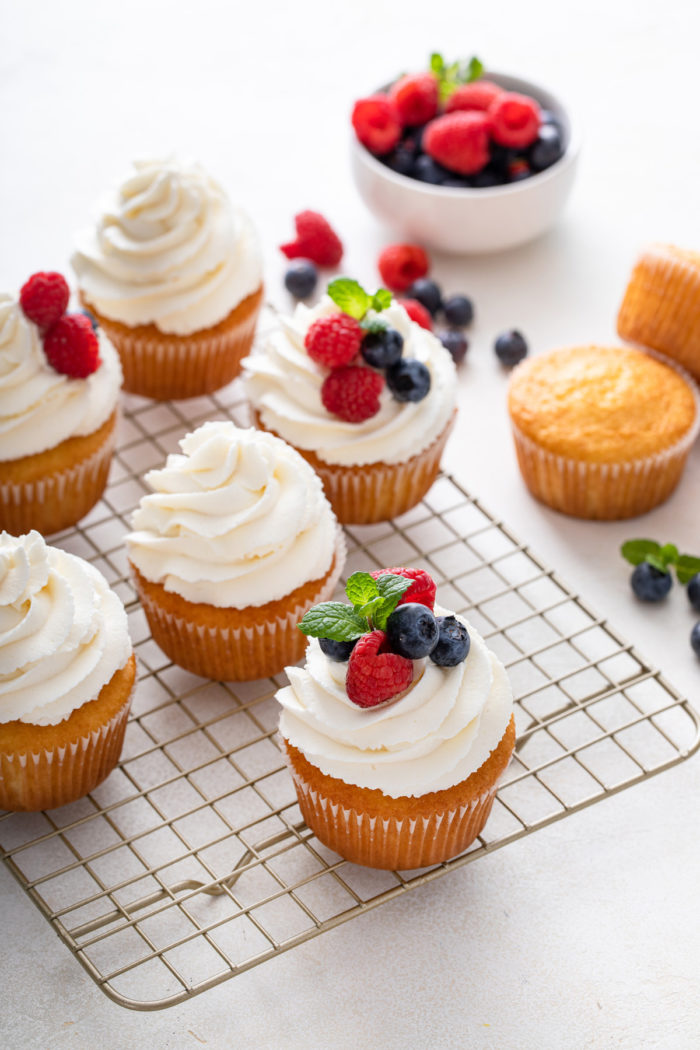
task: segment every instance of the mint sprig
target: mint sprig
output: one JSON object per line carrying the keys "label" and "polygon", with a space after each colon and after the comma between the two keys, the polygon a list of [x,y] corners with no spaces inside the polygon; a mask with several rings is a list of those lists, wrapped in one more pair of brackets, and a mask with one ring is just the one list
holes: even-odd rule
{"label": "mint sprig", "polygon": [[700,572],[700,558],[691,555],[679,553],[677,546],[671,543],[662,545],[652,539],[633,539],[624,543],[621,548],[621,555],[634,566],[647,562],[659,572],[669,572],[673,567],[679,582],[683,585],[687,584],[694,575]]}
{"label": "mint sprig", "polygon": [[308,636],[339,641],[351,641],[374,629],[384,630],[388,619],[413,581],[397,575],[388,573],[374,579],[369,573],[355,572],[349,578],[346,585],[346,593],[350,601],[350,605],[340,602],[325,602],[314,607],[305,614],[298,626],[301,631]]}
{"label": "mint sprig", "polygon": [[429,67],[438,79],[440,103],[444,103],[460,85],[472,82],[481,78],[484,72],[483,63],[475,56],[468,60],[458,60],[448,65],[440,53],[431,53]]}
{"label": "mint sprig", "polygon": [[359,321],[363,319],[369,308],[379,312],[389,307],[392,301],[392,293],[384,288],[379,288],[374,295],[369,294],[355,279],[340,277],[330,282],[327,288],[327,293],[334,303],[345,313]]}

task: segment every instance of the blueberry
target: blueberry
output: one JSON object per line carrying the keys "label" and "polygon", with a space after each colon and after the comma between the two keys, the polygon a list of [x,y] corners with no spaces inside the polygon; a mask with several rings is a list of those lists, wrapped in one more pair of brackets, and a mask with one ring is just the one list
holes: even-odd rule
{"label": "blueberry", "polygon": [[431,381],[430,372],[424,364],[414,359],[407,358],[402,360],[387,370],[386,375],[387,386],[396,400],[415,402],[421,401],[429,392]]}
{"label": "blueberry", "polygon": [[465,356],[469,345],[467,340],[461,332],[450,330],[445,330],[439,333],[439,339],[452,356],[455,364],[460,364]]}
{"label": "blueberry", "polygon": [[356,644],[357,639],[350,641],[337,641],[326,638],[319,638],[319,644],[322,652],[332,660],[338,662],[344,662],[348,660],[350,655]]}
{"label": "blueberry", "polygon": [[503,173],[487,167],[473,176],[471,180],[471,185],[475,188],[488,188],[499,185],[503,185],[506,180]]}
{"label": "blueberry", "polygon": [[437,185],[442,183],[444,179],[451,177],[451,173],[436,162],[429,156],[425,154],[421,154],[416,158],[414,166],[414,177],[421,181],[431,184]]}
{"label": "blueberry", "polygon": [[529,153],[530,165],[534,171],[541,171],[549,167],[561,157],[563,151],[562,146],[561,134],[556,126],[551,124],[545,124],[540,129],[538,138],[531,148]]}
{"label": "blueberry", "polygon": [[415,125],[404,130],[401,141],[400,146],[410,151],[414,156],[418,156],[422,151],[422,142],[423,134],[427,125]]}
{"label": "blueberry", "polygon": [[398,173],[410,177],[412,176],[414,167],[414,154],[411,149],[400,146],[382,159],[386,166]]}
{"label": "blueberry", "polygon": [[307,259],[299,258],[292,261],[285,274],[284,282],[287,289],[295,299],[305,299],[312,294],[316,286],[318,278],[318,272],[314,263]]}
{"label": "blueberry", "polygon": [[443,301],[443,310],[446,321],[450,324],[457,327],[462,327],[470,324],[473,319],[474,314],[473,305],[470,299],[463,295],[454,295]]}
{"label": "blueberry", "polygon": [[439,637],[437,644],[430,654],[430,659],[439,666],[448,667],[456,666],[465,660],[470,650],[470,637],[466,628],[457,618],[451,615],[437,618]]}
{"label": "blueberry", "polygon": [[553,125],[559,127],[560,124],[559,119],[551,110],[541,109],[540,113],[541,123],[543,125]]}
{"label": "blueberry", "polygon": [[93,330],[94,331],[98,330],[99,324],[95,317],[89,310],[84,309],[80,311],[89,320]]}
{"label": "blueberry", "polygon": [[433,315],[437,312],[441,305],[442,299],[440,288],[435,281],[428,278],[419,278],[410,286],[406,293],[406,297],[416,299]]}
{"label": "blueberry", "polygon": [[512,367],[519,363],[527,354],[528,350],[527,343],[521,333],[516,330],[510,330],[497,337],[494,346],[495,352],[502,364],[508,367]]}
{"label": "blueberry", "polygon": [[692,647],[696,655],[700,656],[700,621],[695,624],[691,632],[690,641]]}
{"label": "blueberry", "polygon": [[496,144],[492,144],[490,152],[490,159],[488,167],[492,172],[499,173],[506,177],[510,165],[520,157],[517,151],[511,148],[500,146]]}
{"label": "blueberry", "polygon": [[401,359],[404,339],[396,329],[388,327],[374,332],[370,331],[365,335],[361,348],[361,355],[368,364],[375,368],[384,369],[396,364]]}
{"label": "blueberry", "polygon": [[439,637],[439,629],[435,616],[427,606],[417,603],[406,603],[397,607],[387,620],[386,627],[387,642],[391,651],[409,659],[419,659],[429,655],[438,643]]}
{"label": "blueberry", "polygon": [[689,601],[694,609],[700,611],[700,573],[699,573],[692,577],[687,586],[687,593]]}
{"label": "blueberry", "polygon": [[634,593],[640,600],[651,602],[659,601],[666,597],[672,587],[672,578],[670,573],[660,571],[647,562],[641,562],[632,573],[630,582]]}

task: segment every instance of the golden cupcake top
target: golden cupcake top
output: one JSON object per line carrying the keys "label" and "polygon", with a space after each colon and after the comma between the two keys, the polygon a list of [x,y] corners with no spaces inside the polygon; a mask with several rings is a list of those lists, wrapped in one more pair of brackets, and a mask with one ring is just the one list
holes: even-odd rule
{"label": "golden cupcake top", "polygon": [[523,435],[553,454],[589,462],[621,462],[648,456],[671,448],[685,437],[697,418],[696,392],[677,370],[644,353],[633,349],[593,346],[582,346],[558,350],[530,359],[519,366],[512,375],[508,397],[508,406],[513,424]]}

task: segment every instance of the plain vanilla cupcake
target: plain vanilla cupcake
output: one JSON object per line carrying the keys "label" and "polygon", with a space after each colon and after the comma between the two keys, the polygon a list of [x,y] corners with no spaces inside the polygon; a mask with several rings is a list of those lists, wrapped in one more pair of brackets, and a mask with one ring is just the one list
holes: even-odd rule
{"label": "plain vanilla cupcake", "polygon": [[[244,360],[244,386],[258,425],[284,438],[300,452],[321,476],[327,495],[341,524],[377,522],[397,517],[421,500],[438,474],[440,459],[456,413],[457,374],[450,354],[433,334],[411,321],[403,307],[392,302],[383,309],[357,309],[351,318],[328,296],[312,309],[299,303],[291,320],[284,320],[262,349]],[[358,285],[343,278],[329,286],[330,295],[338,284]],[[321,345],[318,354],[312,347],[317,342]]]}
{"label": "plain vanilla cupcake", "polygon": [[80,558],[47,545],[39,533],[31,532],[18,538],[0,533],[0,810],[40,810],[64,805],[88,793],[108,775],[117,763],[121,751],[135,676],[135,664],[124,608],[99,571]]}
{"label": "plain vanilla cupcake", "polygon": [[96,226],[79,234],[73,261],[83,302],[104,328],[121,355],[125,390],[157,399],[184,398],[208,393],[222,387],[238,374],[241,358],[250,350],[262,297],[262,259],[257,234],[245,213],[232,205],[221,186],[199,166],[169,159],[137,162],[131,173],[102,204]]}
{"label": "plain vanilla cupcake", "polygon": [[[312,636],[307,650],[305,667],[287,667],[289,685],[276,694],[282,708],[279,728],[304,820],[319,839],[347,860],[379,868],[409,869],[442,862],[466,849],[483,828],[491,810],[499,780],[507,765],[515,744],[512,691],[504,667],[466,620],[433,606],[436,587],[424,571],[400,568],[383,572],[387,580],[403,574],[410,586],[382,627],[376,627],[376,606],[371,621],[353,633],[360,636],[346,643]],[[348,580],[348,594],[355,603],[344,607],[357,617],[359,603],[370,596],[357,581],[368,574],[356,573]],[[324,633],[322,606],[301,623],[318,636]],[[342,617],[336,612],[334,628]]]}
{"label": "plain vanilla cupcake", "polygon": [[345,560],[344,540],[316,474],[295,451],[274,436],[252,429],[240,429],[230,422],[208,422],[179,442],[183,453],[169,456],[163,468],[149,472],[144,479],[153,492],[142,498],[126,540],[137,589],[155,640],[173,661],[195,673],[220,680],[248,680],[272,675],[302,656],[305,642],[296,625],[308,607],[332,594]]}
{"label": "plain vanilla cupcake", "polygon": [[[65,314],[69,291],[60,274],[35,274],[23,287],[20,299],[0,294],[0,527],[18,535],[34,528],[46,535],[76,524],[98,501],[106,485],[114,445],[118,398],[122,377],[118,356],[102,331],[95,332],[85,316]],[[35,324],[26,311],[43,323]]]}

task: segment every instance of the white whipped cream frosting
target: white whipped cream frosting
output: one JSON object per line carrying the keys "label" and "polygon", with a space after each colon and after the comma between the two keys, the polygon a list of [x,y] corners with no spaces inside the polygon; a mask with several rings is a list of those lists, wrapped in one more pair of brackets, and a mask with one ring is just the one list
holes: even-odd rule
{"label": "white whipped cream frosting", "polygon": [[37,531],[16,538],[3,531],[0,535],[0,723],[17,720],[36,725],[54,725],[64,720],[77,708],[96,698],[104,685],[127,663],[132,651],[124,608],[99,571],[80,558],[48,545]]}
{"label": "white whipped cream frosting", "polygon": [[136,162],[133,171],[102,204],[97,226],[78,234],[72,263],[85,298],[105,317],[133,327],[153,323],[161,332],[183,336],[215,325],[224,319],[238,304],[260,287],[262,280],[262,256],[257,234],[245,212],[234,208],[220,185],[198,165],[167,159]]}
{"label": "white whipped cream frosting", "polygon": [[[454,667],[439,667],[429,660],[416,662],[415,680],[400,700],[372,709],[362,709],[348,700],[345,683],[348,664],[328,660],[314,638],[308,645],[305,668],[286,667],[289,685],[276,694],[282,708],[279,730],[283,736],[325,774],[363,788],[378,789],[390,797],[418,796],[449,788],[466,779],[486,761],[503,736],[513,712],[513,694],[504,668],[476,631],[461,617],[457,617],[468,628],[472,644],[466,660]],[[436,607],[436,615],[446,615],[445,611]]]}
{"label": "white whipped cream frosting", "polygon": [[328,371],[313,361],[304,348],[304,339],[309,326],[321,317],[337,312],[338,308],[328,296],[317,305],[311,309],[299,303],[291,320],[285,320],[260,351],[243,360],[243,381],[248,398],[259,414],[264,425],[298,448],[315,452],[321,460],[329,464],[349,466],[381,462],[392,464],[403,462],[426,449],[447,426],[456,405],[457,381],[455,365],[449,353],[432,333],[411,321],[403,307],[396,302],[379,314],[369,310],[368,319],[381,319],[400,332],[404,340],[403,357],[416,359],[425,364],[432,376],[429,394],[420,402],[398,402],[386,386],[380,396],[380,410],[375,416],[360,423],[348,423],[328,412],[321,402],[321,388]]}
{"label": "white whipped cream frosting", "polygon": [[133,531],[126,537],[130,560],[143,576],[190,601],[222,607],[242,608],[279,600],[307,582],[322,578],[330,570],[338,541],[338,527],[318,476],[297,452],[276,437],[254,429],[239,429],[231,422],[207,422],[179,442],[183,454],[169,455],[164,468],[150,471],[144,479],[153,492],[142,499],[132,518]]}
{"label": "white whipped cream frosting", "polygon": [[122,380],[121,367],[117,353],[104,335],[98,331],[100,364],[94,373],[85,378],[71,378],[54,370],[44,354],[39,328],[26,318],[16,299],[0,293],[0,462],[40,453],[72,437],[89,435],[103,425],[115,409]]}

